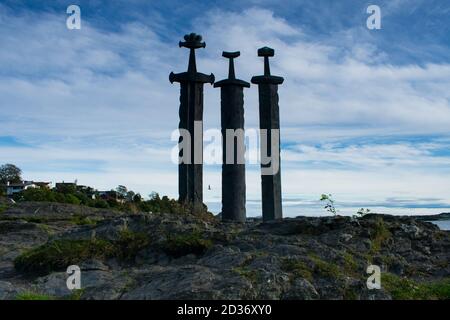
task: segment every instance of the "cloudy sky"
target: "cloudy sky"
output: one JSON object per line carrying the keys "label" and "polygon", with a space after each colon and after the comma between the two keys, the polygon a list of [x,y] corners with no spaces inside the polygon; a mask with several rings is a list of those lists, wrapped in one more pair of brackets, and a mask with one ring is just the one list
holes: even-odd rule
{"label": "cloudy sky", "polygon": [[[202,34],[207,46],[197,51],[198,71],[215,74],[217,81],[227,76],[227,62],[221,56],[222,50],[242,52],[236,63],[236,74],[245,81],[263,72],[263,61],[255,55],[258,48],[266,45],[275,49],[275,57],[271,59],[272,73],[284,77],[286,82],[279,88],[282,148],[282,176],[285,213],[292,216],[303,214],[323,214],[317,200],[322,193],[332,193],[342,213],[353,213],[354,207],[368,207],[380,212],[421,213],[450,211],[450,3],[446,0],[305,1],[250,0],[208,1],[155,0],[151,1],[23,1],[3,0],[0,4],[0,163],[13,162],[22,168],[26,179],[57,181],[73,181],[108,190],[121,183],[145,195],[153,191],[177,197],[177,166],[171,162],[172,132],[178,127],[179,87],[168,82],[168,73],[186,71],[188,51],[177,46],[185,33],[196,32]],[[207,85],[205,89],[205,129],[220,129],[220,91]],[[220,165],[207,165],[205,169],[204,184],[213,190],[205,190],[205,199],[214,211],[219,211],[220,193]],[[259,215],[260,191],[259,165],[247,165],[247,195],[249,215]],[[245,91],[245,128],[258,128],[257,88],[253,86]],[[71,3],[81,6],[82,30],[68,30],[66,9]],[[381,30],[367,30],[367,8],[371,3],[381,7]]]}

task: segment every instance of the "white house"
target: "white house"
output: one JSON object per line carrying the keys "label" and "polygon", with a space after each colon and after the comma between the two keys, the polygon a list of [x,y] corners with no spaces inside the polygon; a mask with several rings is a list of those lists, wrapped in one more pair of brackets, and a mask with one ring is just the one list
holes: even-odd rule
{"label": "white house", "polygon": [[51,184],[50,182],[43,182],[25,181],[21,181],[23,182],[15,183],[10,183],[8,182],[6,186],[6,193],[8,197],[12,197],[15,194],[31,188],[50,188]]}

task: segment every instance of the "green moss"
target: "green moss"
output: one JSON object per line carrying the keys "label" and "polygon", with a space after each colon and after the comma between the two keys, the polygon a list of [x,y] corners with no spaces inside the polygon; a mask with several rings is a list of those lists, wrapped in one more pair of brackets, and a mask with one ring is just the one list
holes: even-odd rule
{"label": "green moss", "polygon": [[333,279],[339,279],[343,276],[341,271],[339,267],[335,264],[327,262],[321,259],[315,255],[309,255],[309,259],[314,263],[314,273],[316,273],[324,277],[330,278]]}
{"label": "green moss", "polygon": [[386,241],[392,237],[392,235],[389,230],[386,226],[383,219],[380,216],[376,221],[371,238],[371,247],[370,252],[371,254],[375,254],[379,252],[381,250],[382,246]]}
{"label": "green moss", "polygon": [[251,269],[247,267],[237,267],[232,269],[232,272],[236,273],[253,283],[257,283],[260,276],[259,272],[257,270]]}
{"label": "green moss", "polygon": [[174,257],[178,257],[183,256],[189,254],[195,254],[197,255],[202,254],[213,245],[212,241],[203,237],[199,232],[194,231],[190,233],[173,236],[169,235],[166,240],[161,247],[164,252],[169,255]]}
{"label": "green moss", "polygon": [[446,300],[450,299],[450,278],[443,279],[439,281],[428,283],[419,283],[413,280],[404,278],[388,273],[383,273],[381,279],[382,288],[391,294],[392,298],[396,300]]}
{"label": "green moss", "polygon": [[309,281],[313,281],[313,276],[311,270],[303,261],[296,259],[288,258],[284,258],[282,261],[281,265],[281,269],[286,272],[292,273],[295,277],[300,277],[305,279]]}
{"label": "green moss", "polygon": [[17,300],[55,300],[56,298],[52,296],[38,293],[30,291],[26,291],[26,292],[19,293],[15,298]]}
{"label": "green moss", "polygon": [[69,265],[76,264],[91,258],[102,258],[112,254],[114,249],[111,243],[103,240],[56,240],[30,250],[17,257],[14,261],[15,268],[19,271],[33,274],[42,275],[47,274],[53,271],[58,271],[65,270]]}
{"label": "green moss", "polygon": [[346,274],[350,274],[352,275],[358,272],[358,265],[353,256],[353,255],[347,252],[344,252],[342,256],[344,263],[344,271]]}

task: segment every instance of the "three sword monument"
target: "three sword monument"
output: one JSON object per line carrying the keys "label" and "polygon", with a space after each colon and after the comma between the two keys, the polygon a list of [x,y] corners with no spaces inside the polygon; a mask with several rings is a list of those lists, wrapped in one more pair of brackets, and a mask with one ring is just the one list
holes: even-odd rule
{"label": "three sword monument", "polygon": [[[179,129],[187,131],[192,142],[181,144],[184,135],[180,135],[179,146],[179,155],[181,160],[179,164],[179,202],[189,206],[194,214],[204,211],[203,198],[203,93],[203,87],[205,83],[209,83],[221,89],[221,127],[223,148],[222,179],[222,221],[245,222],[246,216],[245,147],[244,124],[244,88],[250,88],[250,83],[236,78],[234,64],[234,59],[240,56],[240,52],[223,52],[222,56],[229,59],[229,67],[228,78],[215,83],[215,79],[213,74],[208,75],[197,72],[195,50],[207,46],[200,35],[193,33],[185,36],[183,41],[179,41],[179,46],[190,49],[189,63],[187,72],[176,74],[171,72],[169,78],[171,83],[176,82],[180,83],[180,90]],[[285,80],[281,77],[275,76],[270,74],[269,57],[274,57],[274,49],[265,47],[258,50],[258,56],[264,57],[264,75],[252,77],[251,82],[258,85],[259,97],[260,132],[261,150],[262,212],[264,221],[282,219],[282,204],[280,162],[280,138],[279,131],[280,127],[278,97],[278,86]]]}

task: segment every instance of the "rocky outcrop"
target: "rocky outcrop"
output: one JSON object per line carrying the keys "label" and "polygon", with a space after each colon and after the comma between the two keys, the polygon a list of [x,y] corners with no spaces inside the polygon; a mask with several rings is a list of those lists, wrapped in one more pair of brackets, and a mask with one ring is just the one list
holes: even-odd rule
{"label": "rocky outcrop", "polygon": [[[448,291],[450,272],[450,235],[433,224],[411,218],[371,214],[359,219],[344,217],[323,217],[319,218],[301,217],[265,223],[255,219],[245,224],[223,223],[212,216],[198,216],[169,214],[137,214],[129,215],[91,209],[44,204],[40,210],[38,202],[9,209],[0,215],[0,299],[15,299],[22,291],[57,298],[106,299],[372,299],[413,298],[442,298]],[[81,268],[82,290],[76,292],[68,290],[66,285],[67,275],[65,268],[73,263]],[[382,271],[382,290],[367,290],[367,265],[379,265]]]}

